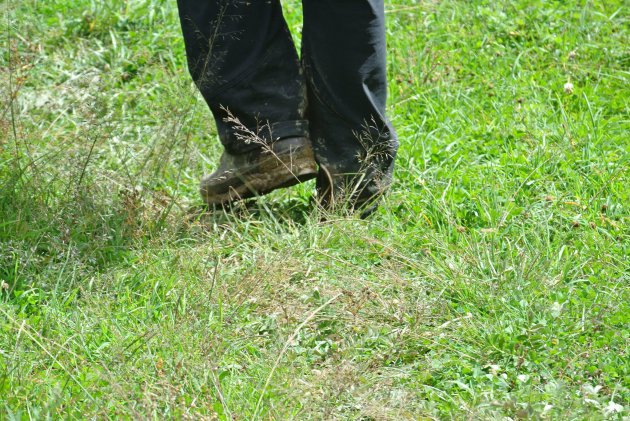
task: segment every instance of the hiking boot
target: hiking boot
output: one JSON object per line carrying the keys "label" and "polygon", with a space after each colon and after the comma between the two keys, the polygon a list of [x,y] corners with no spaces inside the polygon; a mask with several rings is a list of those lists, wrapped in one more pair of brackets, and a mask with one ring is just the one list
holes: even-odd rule
{"label": "hiking boot", "polygon": [[211,174],[203,177],[200,183],[200,192],[203,199],[208,205],[224,205],[235,201],[265,194],[279,188],[291,186],[313,178],[317,175],[317,167],[310,141],[304,137],[294,137],[279,140],[260,149],[240,155],[232,155],[225,151],[220,158],[220,164],[217,170]]}
{"label": "hiking boot", "polygon": [[370,215],[377,209],[379,200],[388,188],[390,181],[381,177],[377,177],[372,173],[358,173],[352,174],[334,173],[329,167],[320,164],[320,168],[317,177],[316,185],[317,197],[316,201],[321,208],[328,213],[352,213],[359,212],[360,218],[364,219]]}

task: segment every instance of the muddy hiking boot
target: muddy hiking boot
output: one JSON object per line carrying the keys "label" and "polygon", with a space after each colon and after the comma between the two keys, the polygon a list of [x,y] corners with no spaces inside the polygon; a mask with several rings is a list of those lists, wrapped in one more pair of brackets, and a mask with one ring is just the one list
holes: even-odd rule
{"label": "muddy hiking boot", "polygon": [[361,218],[367,218],[377,209],[379,201],[388,188],[391,181],[389,177],[380,175],[376,176],[372,171],[353,173],[336,173],[326,166],[321,164],[316,181],[316,203],[327,213],[358,213]]}
{"label": "muddy hiking boot", "polygon": [[317,167],[310,141],[304,137],[293,137],[279,140],[260,149],[240,155],[232,155],[225,151],[221,157],[218,169],[211,174],[203,177],[200,183],[200,194],[208,206],[225,205],[240,200],[262,195],[279,188],[291,186],[313,178],[317,175]]}

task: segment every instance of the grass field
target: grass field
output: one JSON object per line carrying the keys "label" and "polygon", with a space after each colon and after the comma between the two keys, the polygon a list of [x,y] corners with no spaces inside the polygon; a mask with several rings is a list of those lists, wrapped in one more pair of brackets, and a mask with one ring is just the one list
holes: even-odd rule
{"label": "grass field", "polygon": [[[395,185],[377,213],[366,221],[340,214],[323,222],[310,201],[313,182],[275,193],[230,213],[198,214],[197,180],[214,167],[221,152],[212,121],[187,72],[175,1],[3,0],[0,53],[0,419],[93,418],[418,420],[423,419],[626,419],[630,416],[630,7],[625,0],[510,1],[400,0],[387,2],[390,83],[389,114],[401,139]],[[299,43],[300,2],[284,1],[287,19]]]}

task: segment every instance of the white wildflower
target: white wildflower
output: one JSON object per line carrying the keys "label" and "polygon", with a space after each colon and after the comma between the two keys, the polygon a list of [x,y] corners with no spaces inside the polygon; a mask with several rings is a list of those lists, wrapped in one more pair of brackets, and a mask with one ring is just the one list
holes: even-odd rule
{"label": "white wildflower", "polygon": [[604,409],[604,413],[608,415],[611,414],[620,413],[622,412],[624,408],[622,405],[618,404],[611,400],[608,404]]}
{"label": "white wildflower", "polygon": [[564,84],[564,92],[568,94],[572,94],[574,89],[574,85],[570,82],[568,82]]}
{"label": "white wildflower", "polygon": [[554,318],[556,318],[560,316],[563,306],[563,305],[559,303],[556,300],[551,307],[551,316]]}
{"label": "white wildflower", "polygon": [[585,394],[590,395],[597,395],[602,388],[602,386],[600,385],[593,386],[589,384],[585,384],[583,387]]}

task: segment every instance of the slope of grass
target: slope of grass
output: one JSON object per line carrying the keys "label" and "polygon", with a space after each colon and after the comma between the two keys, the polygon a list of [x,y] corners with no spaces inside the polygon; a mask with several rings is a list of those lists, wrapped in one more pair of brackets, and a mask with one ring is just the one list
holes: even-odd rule
{"label": "slope of grass", "polygon": [[[630,404],[629,314],[630,199],[629,38],[628,7],[625,1],[388,1],[390,115],[402,141],[394,187],[375,216],[366,221],[340,215],[323,222],[309,201],[313,182],[275,193],[230,213],[198,214],[197,179],[216,163],[220,150],[209,112],[189,80],[174,2],[159,0],[109,1],[4,1],[0,69],[0,419],[60,417],[238,419],[623,419]],[[298,40],[301,5],[295,0],[284,2],[287,19]]]}

